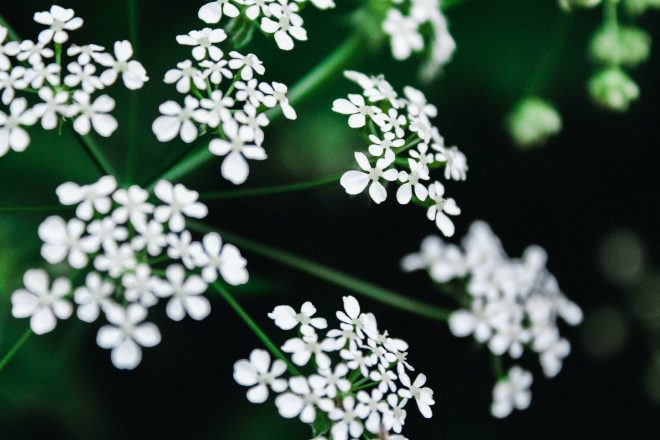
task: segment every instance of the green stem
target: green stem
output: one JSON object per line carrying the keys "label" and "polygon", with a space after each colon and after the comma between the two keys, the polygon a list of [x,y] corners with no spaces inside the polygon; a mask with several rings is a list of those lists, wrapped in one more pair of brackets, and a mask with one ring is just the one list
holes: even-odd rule
{"label": "green stem", "polygon": [[[350,290],[358,294],[408,312],[438,321],[447,321],[450,311],[433,305],[412,299],[387,289],[375,285],[339,271],[284,251],[259,243],[247,238],[222,230],[217,230],[225,239],[243,248],[278,262]],[[188,221],[190,229],[205,233],[215,231],[215,229],[199,222]]]}
{"label": "green stem", "polygon": [[276,186],[270,186],[258,188],[252,188],[230,191],[223,191],[203,193],[199,196],[203,200],[216,200],[253,197],[289,193],[298,191],[302,191],[319,187],[338,182],[341,178],[341,174],[339,174],[304,182],[301,182]]}
{"label": "green stem", "polygon": [[[139,116],[139,90],[135,90],[130,92],[128,112],[127,138],[126,175],[126,181],[132,184],[134,177],[134,170],[137,157],[137,132],[139,124],[138,118]],[[129,38],[132,44],[134,55],[137,59],[138,55],[138,7],[137,0],[127,0],[128,30],[129,34]]]}
{"label": "green stem", "polygon": [[374,382],[367,383],[363,385],[353,388],[351,388],[351,392],[354,392],[370,388],[372,388],[377,385],[378,385],[378,382],[372,381]]}
{"label": "green stem", "polygon": [[6,28],[7,30],[7,34],[10,40],[19,41],[20,41],[20,38],[13,29],[4,18],[1,14],[0,16],[0,25]]}
{"label": "green stem", "polygon": [[553,73],[561,59],[561,53],[568,41],[572,27],[574,14],[563,14],[557,19],[559,22],[556,26],[556,30],[549,42],[538,65],[537,66],[531,78],[525,91],[525,97],[531,97],[541,94],[552,77]]}
{"label": "green stem", "polygon": [[69,211],[75,208],[70,206],[54,205],[50,205],[48,206],[40,206],[18,207],[0,207],[0,214],[12,214],[35,213],[52,212],[65,211]]}
{"label": "green stem", "polygon": [[90,135],[81,135],[75,132],[74,131],[75,136],[87,154],[94,163],[100,172],[104,175],[119,176],[115,168],[105,156],[94,140]]}
{"label": "green stem", "polygon": [[[290,104],[293,105],[299,102],[309,95],[314,89],[341,68],[360,47],[361,38],[357,35],[351,35],[321,63],[296,83],[291,89],[288,94]],[[175,181],[188,174],[214,157],[206,145],[193,150],[186,156],[167,170],[149,182],[151,188],[157,180],[164,179]],[[278,106],[265,113],[271,121],[281,116],[281,110]]]}
{"label": "green stem", "polygon": [[27,341],[32,333],[31,329],[29,327],[14,345],[10,349],[4,357],[0,361],[0,371],[2,371],[13,358],[16,354]]}
{"label": "green stem", "polygon": [[501,357],[491,353],[491,368],[496,380],[500,380],[505,378],[506,374],[503,367]]}
{"label": "green stem", "polygon": [[258,325],[248,314],[230,293],[220,283],[216,282],[211,285],[218,293],[230,306],[257,336],[274,356],[282,360],[287,364],[289,372],[300,377],[302,374],[280,350]]}

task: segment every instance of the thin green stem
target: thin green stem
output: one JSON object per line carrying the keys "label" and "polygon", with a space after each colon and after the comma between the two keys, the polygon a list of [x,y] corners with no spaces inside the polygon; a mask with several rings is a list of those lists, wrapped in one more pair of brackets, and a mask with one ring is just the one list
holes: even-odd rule
{"label": "thin green stem", "polygon": [[7,34],[10,40],[18,41],[21,39],[20,38],[13,29],[4,18],[1,14],[0,16],[0,25],[6,28],[7,30]]}
{"label": "thin green stem", "polygon": [[302,375],[301,373],[281,351],[259,326],[249,315],[230,293],[220,283],[216,282],[211,285],[217,292],[230,306],[257,336],[274,356],[282,360],[287,364],[289,372],[298,376]]}
{"label": "thin green stem", "polygon": [[[126,168],[125,170],[127,183],[132,183],[134,176],[134,170],[137,157],[137,132],[139,124],[139,90],[133,90],[130,94],[129,99],[127,133],[127,145]],[[134,55],[138,59],[138,4],[137,0],[127,0],[127,9],[129,38],[132,44]]]}
{"label": "thin green stem", "polygon": [[569,38],[572,27],[574,14],[561,14],[558,19],[559,23],[555,26],[556,30],[549,41],[545,50],[529,82],[525,92],[526,97],[536,96],[542,93],[545,88],[552,77],[553,73],[561,59],[561,51],[565,48]]}
{"label": "thin green stem", "polygon": [[[310,95],[314,89],[341,68],[360,47],[361,37],[357,35],[351,35],[323,61],[302,78],[290,89],[288,96],[290,104],[294,105]],[[148,183],[151,188],[159,179],[178,180],[204,164],[214,157],[205,144],[192,150],[186,156],[153,179]],[[281,116],[281,109],[277,106],[266,113],[271,121]]]}
{"label": "thin green stem", "polygon": [[309,181],[275,186],[270,186],[258,188],[252,188],[230,191],[223,191],[203,193],[199,196],[203,200],[218,200],[225,199],[244,198],[262,196],[288,193],[307,190],[335,183],[339,181],[342,174],[338,174]]}
{"label": "thin green stem", "polygon": [[10,349],[0,361],[0,371],[2,371],[27,341],[32,333],[31,329],[29,327],[18,340]]}
{"label": "thin green stem", "polygon": [[377,385],[378,385],[378,382],[372,381],[374,382],[367,383],[363,385],[353,388],[351,388],[351,392],[354,392],[366,389],[372,388]]}
{"label": "thin green stem", "polygon": [[[243,248],[293,268],[342,287],[369,298],[417,315],[443,322],[448,319],[450,311],[434,305],[415,300],[390,290],[375,285],[339,271],[279,249],[265,245],[239,235],[222,230],[217,230],[223,238]],[[210,232],[216,229],[199,222],[189,222],[190,228],[201,232]]]}
{"label": "thin green stem", "polygon": [[75,208],[70,206],[54,205],[48,205],[46,206],[40,206],[18,207],[0,207],[0,214],[12,214],[41,213],[48,212],[69,211]]}
{"label": "thin green stem", "polygon": [[75,132],[74,131],[75,136],[87,154],[97,167],[101,174],[106,175],[119,176],[115,168],[105,156],[94,140],[90,135],[81,135]]}
{"label": "thin green stem", "polygon": [[501,357],[491,353],[491,368],[496,380],[500,380],[505,378],[506,374],[503,367]]}

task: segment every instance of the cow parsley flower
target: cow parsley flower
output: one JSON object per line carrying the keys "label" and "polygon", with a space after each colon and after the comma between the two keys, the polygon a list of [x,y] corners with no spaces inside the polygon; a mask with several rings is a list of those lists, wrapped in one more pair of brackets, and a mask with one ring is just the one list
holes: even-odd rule
{"label": "cow parsley flower", "polygon": [[211,24],[217,23],[222,19],[223,15],[233,18],[237,17],[240,13],[240,11],[235,4],[235,0],[214,0],[203,5],[200,9],[198,13],[199,18],[205,22]]}
{"label": "cow parsley flower", "polygon": [[67,31],[78,30],[83,24],[83,18],[75,17],[75,13],[73,9],[63,8],[57,5],[52,5],[49,11],[40,12],[34,13],[34,20],[38,23],[49,27],[49,29],[43,30],[39,35],[39,41],[43,44],[48,44],[52,40],[58,44],[65,43],[69,37]]}
{"label": "cow parsley flower", "polygon": [[[332,439],[348,440],[357,437],[403,439],[400,435],[406,418],[406,405],[414,399],[425,418],[432,416],[433,392],[426,386],[426,376],[420,375],[412,382],[405,372],[413,369],[406,361],[408,344],[401,340],[390,337],[388,331],[379,331],[374,314],[363,312],[358,301],[352,296],[343,297],[343,309],[336,312],[337,327],[328,329],[326,320],[316,317],[316,308],[309,302],[304,303],[299,314],[292,306],[279,305],[268,315],[280,329],[287,331],[300,330],[302,337],[290,337],[281,347],[282,351],[290,354],[292,363],[312,373],[296,374],[285,379],[286,364],[281,361],[278,367],[269,368],[270,356],[264,350],[253,350],[249,360],[237,361],[234,370],[234,378],[240,385],[252,387],[248,392],[248,401],[255,403],[265,402],[269,394],[269,386],[277,395],[273,401],[280,415],[285,418],[299,418],[302,422],[316,426],[321,419],[327,427],[324,433],[332,435]],[[324,335],[316,332],[327,330]]]}
{"label": "cow parsley flower", "polygon": [[246,181],[249,173],[249,166],[246,159],[255,160],[263,160],[267,159],[267,155],[263,147],[251,143],[253,136],[249,128],[245,126],[241,126],[236,122],[231,120],[222,125],[224,132],[228,139],[213,139],[209,145],[210,152],[218,156],[226,156],[221,167],[221,173],[223,177],[236,185],[241,184]]}
{"label": "cow parsley flower", "polygon": [[111,97],[104,95],[97,98],[92,102],[89,94],[79,90],[75,92],[73,96],[74,102],[69,109],[69,115],[76,115],[73,126],[76,132],[82,135],[88,134],[92,128],[100,135],[104,137],[109,137],[117,129],[118,124],[115,118],[109,114],[115,107],[115,102]]}
{"label": "cow parsley flower", "polygon": [[[114,177],[104,176],[96,182],[82,185],[67,181],[55,190],[61,204],[75,208],[76,217],[68,220],[58,216],[50,216],[39,226],[38,233],[43,242],[41,253],[46,262],[52,264],[66,264],[85,277],[83,283],[74,287],[64,278],[56,280],[51,290],[44,270],[28,271],[25,276],[25,289],[19,289],[12,295],[13,315],[18,318],[30,317],[33,330],[40,334],[54,329],[56,318],[65,319],[72,315],[71,296],[76,303],[76,316],[85,323],[106,320],[111,324],[102,327],[97,336],[98,345],[112,350],[111,359],[116,368],[133,369],[141,362],[141,347],[151,347],[160,342],[160,334],[153,324],[144,323],[148,312],[164,299],[167,303],[164,310],[170,319],[180,321],[187,315],[196,320],[204,319],[210,312],[210,301],[204,296],[209,282],[219,279],[234,286],[248,281],[247,263],[235,246],[223,242],[217,233],[207,234],[201,242],[196,240],[186,226],[187,218],[201,219],[207,215],[207,208],[198,199],[198,193],[178,184],[162,181],[156,183],[153,194],[137,185],[119,189]],[[313,324],[318,326],[320,321],[314,318]]]}
{"label": "cow parsley flower", "polygon": [[31,269],[26,272],[23,278],[25,288],[18,290],[11,295],[12,309],[12,315],[17,318],[25,318],[30,317],[30,327],[34,333],[40,335],[50,332],[56,327],[57,319],[63,320],[70,317],[73,309],[69,301],[65,297],[71,293],[71,285],[68,279],[62,277],[54,280],[51,286],[46,272],[40,269]]}
{"label": "cow parsley flower", "polygon": [[25,150],[29,144],[30,140],[29,133],[22,127],[33,125],[36,121],[35,113],[27,109],[27,101],[23,98],[18,98],[12,102],[9,108],[9,115],[0,110],[0,157],[4,156],[10,149],[20,153]]}
{"label": "cow parsley flower", "polygon": [[176,40],[180,45],[189,46],[193,46],[192,53],[193,57],[197,60],[202,60],[207,56],[216,59],[222,58],[222,51],[215,45],[224,41],[228,37],[224,30],[220,29],[215,29],[205,28],[198,31],[195,30],[190,32],[186,35],[181,35],[177,36]]}
{"label": "cow parsley flower", "polygon": [[168,101],[160,105],[159,110],[163,116],[158,117],[154,122],[152,126],[154,132],[160,142],[167,142],[179,135],[184,142],[189,143],[193,142],[198,136],[198,130],[194,122],[202,123],[205,122],[207,113],[199,107],[199,101],[195,98],[191,96],[186,96],[183,107],[174,101]]}
{"label": "cow parsley flower", "polygon": [[375,203],[379,204],[386,200],[387,196],[387,192],[385,186],[379,181],[396,181],[398,174],[395,168],[389,168],[392,162],[384,158],[377,160],[375,166],[371,165],[366,155],[360,152],[355,152],[355,158],[362,171],[351,170],[342,175],[340,182],[348,194],[354,195],[363,192],[369,185],[369,195]]}
{"label": "cow parsley flower", "polygon": [[[406,256],[401,263],[405,271],[427,269],[433,280],[439,283],[452,283],[465,291],[459,298],[462,307],[451,313],[448,322],[450,331],[457,337],[473,336],[478,343],[486,345],[493,355],[518,359],[527,350],[537,353],[545,375],[550,378],[556,376],[562,368],[563,360],[570,352],[570,343],[560,335],[560,319],[570,325],[578,325],[582,319],[582,311],[560,291],[557,281],[546,268],[547,254],[538,246],[529,246],[520,259],[514,259],[507,256],[497,238],[484,222],[476,222],[470,228],[468,235],[463,239],[462,248],[444,243],[437,237],[429,237],[423,241],[421,253]],[[495,417],[506,417],[514,408],[523,409],[529,405],[529,394],[528,389],[531,384],[531,375],[514,366],[510,373],[509,379],[498,382],[495,388],[492,412]]]}
{"label": "cow parsley flower", "polygon": [[[102,65],[109,68],[101,74],[100,79],[104,85],[109,85],[114,84],[118,76],[121,75],[123,82],[127,89],[132,90],[140,89],[149,80],[146,70],[140,62],[136,60],[132,60],[133,52],[132,44],[127,40],[115,42],[114,47],[114,56],[110,54],[100,54],[95,56],[95,59]],[[81,58],[85,53],[81,53]]]}
{"label": "cow parsley flower", "polygon": [[288,0],[278,0],[277,4],[274,2],[269,6],[270,15],[274,18],[266,17],[261,18],[261,29],[267,33],[274,34],[275,41],[280,49],[287,51],[294,49],[294,40],[303,41],[307,41],[307,33],[303,27],[303,21],[299,14],[299,6],[295,3],[289,3]]}

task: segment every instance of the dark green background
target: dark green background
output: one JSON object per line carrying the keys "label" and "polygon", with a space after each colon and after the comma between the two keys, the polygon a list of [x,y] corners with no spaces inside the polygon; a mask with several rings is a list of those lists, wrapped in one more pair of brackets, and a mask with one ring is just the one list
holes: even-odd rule
{"label": "dark green background", "polygon": [[[566,331],[575,348],[560,375],[552,381],[543,379],[534,359],[525,359],[535,373],[532,408],[500,422],[488,416],[492,379],[486,352],[450,336],[445,326],[363,300],[364,307],[375,312],[382,327],[410,342],[412,364],[427,374],[436,394],[435,418],[426,422],[410,407],[406,433],[411,438],[594,438],[622,431],[635,438],[659,438],[658,408],[646,396],[642,377],[651,361],[648,336],[625,310],[626,295],[607,284],[596,269],[597,247],[608,230],[626,226],[645,239],[651,261],[659,264],[657,223],[660,218],[656,150],[659,146],[658,53],[632,75],[641,87],[641,97],[626,114],[610,114],[594,107],[586,93],[586,81],[593,70],[586,53],[588,37],[601,20],[599,11],[576,12],[567,43],[557,58],[543,95],[559,107],[566,128],[544,148],[524,153],[515,149],[503,130],[503,117],[524,93],[558,28],[568,19],[551,0],[468,0],[448,13],[459,50],[443,76],[429,86],[417,83],[417,60],[395,63],[386,51],[362,50],[349,66],[370,73],[384,73],[398,89],[409,83],[423,88],[439,109],[437,124],[449,144],[458,144],[468,157],[470,168],[467,182],[446,185],[464,211],[457,221],[457,237],[462,236],[473,219],[487,219],[513,256],[531,242],[545,246],[550,256],[549,266],[569,296],[588,312],[605,303],[621,308],[630,328],[629,344],[609,362],[597,362],[586,355],[579,329]],[[147,438],[305,439],[311,436],[302,423],[280,419],[272,402],[259,406],[250,405],[231,378],[232,364],[260,343],[224,303],[215,300],[212,315],[201,323],[173,323],[158,315],[164,342],[145,352],[142,364],[135,372],[121,372],[110,366],[109,353],[94,346],[95,327],[72,321],[59,324],[56,332],[32,339],[0,375],[0,438]],[[212,222],[219,226],[288,249],[412,296],[449,305],[422,275],[405,275],[397,270],[400,256],[417,248],[422,237],[436,232],[420,208],[390,202],[376,208],[364,197],[348,198],[338,185],[304,193],[211,204]],[[270,160],[251,164],[251,176],[245,187],[291,182],[333,174],[352,165],[352,151],[362,145],[341,116],[330,112],[332,100],[356,89],[338,75],[298,107],[298,121],[279,120],[267,129],[265,146]],[[145,179],[185,147],[180,141],[158,144],[150,129],[159,103],[175,96],[174,88],[161,83],[163,74],[189,53],[175,44],[174,36],[204,26],[195,17],[202,2],[139,0],[139,57],[152,77],[140,95],[138,175]],[[98,174],[74,139],[66,132],[61,136],[36,128],[28,151],[0,158],[0,206],[55,204],[54,188],[63,181],[91,182]],[[279,342],[284,338],[265,316],[276,304],[313,300],[323,315],[331,318],[346,291],[247,253],[253,282],[238,293],[245,306]],[[288,54],[275,49],[274,43],[259,36],[248,47],[265,61],[268,79],[292,84],[341,42],[350,31],[345,14],[356,2],[349,2],[335,11],[305,10],[309,40]],[[10,317],[10,295],[26,269],[40,265],[36,230],[42,215],[0,216],[0,353],[5,352],[27,325]],[[73,42],[110,45],[114,40],[129,38],[125,1],[70,1],[65,3],[86,20],[86,26],[71,37]],[[32,12],[49,8],[47,1],[2,2],[0,12],[21,35],[35,38],[39,28],[31,20]],[[99,143],[118,166],[122,165],[127,139],[127,93],[113,90],[120,127],[112,138]],[[183,182],[200,191],[232,188],[219,177],[220,160],[214,160]],[[640,24],[658,38],[658,15],[651,12]]]}

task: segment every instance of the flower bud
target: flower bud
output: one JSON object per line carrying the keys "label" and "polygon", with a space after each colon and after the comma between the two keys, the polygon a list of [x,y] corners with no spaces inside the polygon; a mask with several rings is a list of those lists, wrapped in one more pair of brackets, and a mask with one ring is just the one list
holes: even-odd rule
{"label": "flower bud", "polygon": [[605,64],[623,65],[629,67],[634,67],[645,61],[649,58],[650,54],[651,39],[648,33],[639,28],[630,26],[616,28],[608,26],[604,26],[597,31],[592,39],[590,48],[591,56],[598,62]]}
{"label": "flower bud", "polygon": [[548,138],[557,134],[560,132],[562,125],[561,117],[555,108],[549,103],[537,97],[527,98],[519,102],[509,116],[507,122],[508,131],[515,143],[520,147],[527,148],[544,144]]}
{"label": "flower bud", "polygon": [[639,89],[635,82],[625,73],[621,70],[617,68],[608,68],[600,71],[593,76],[588,84],[588,89],[594,101],[598,104],[610,110],[623,112],[627,110],[631,102],[639,97]]}

